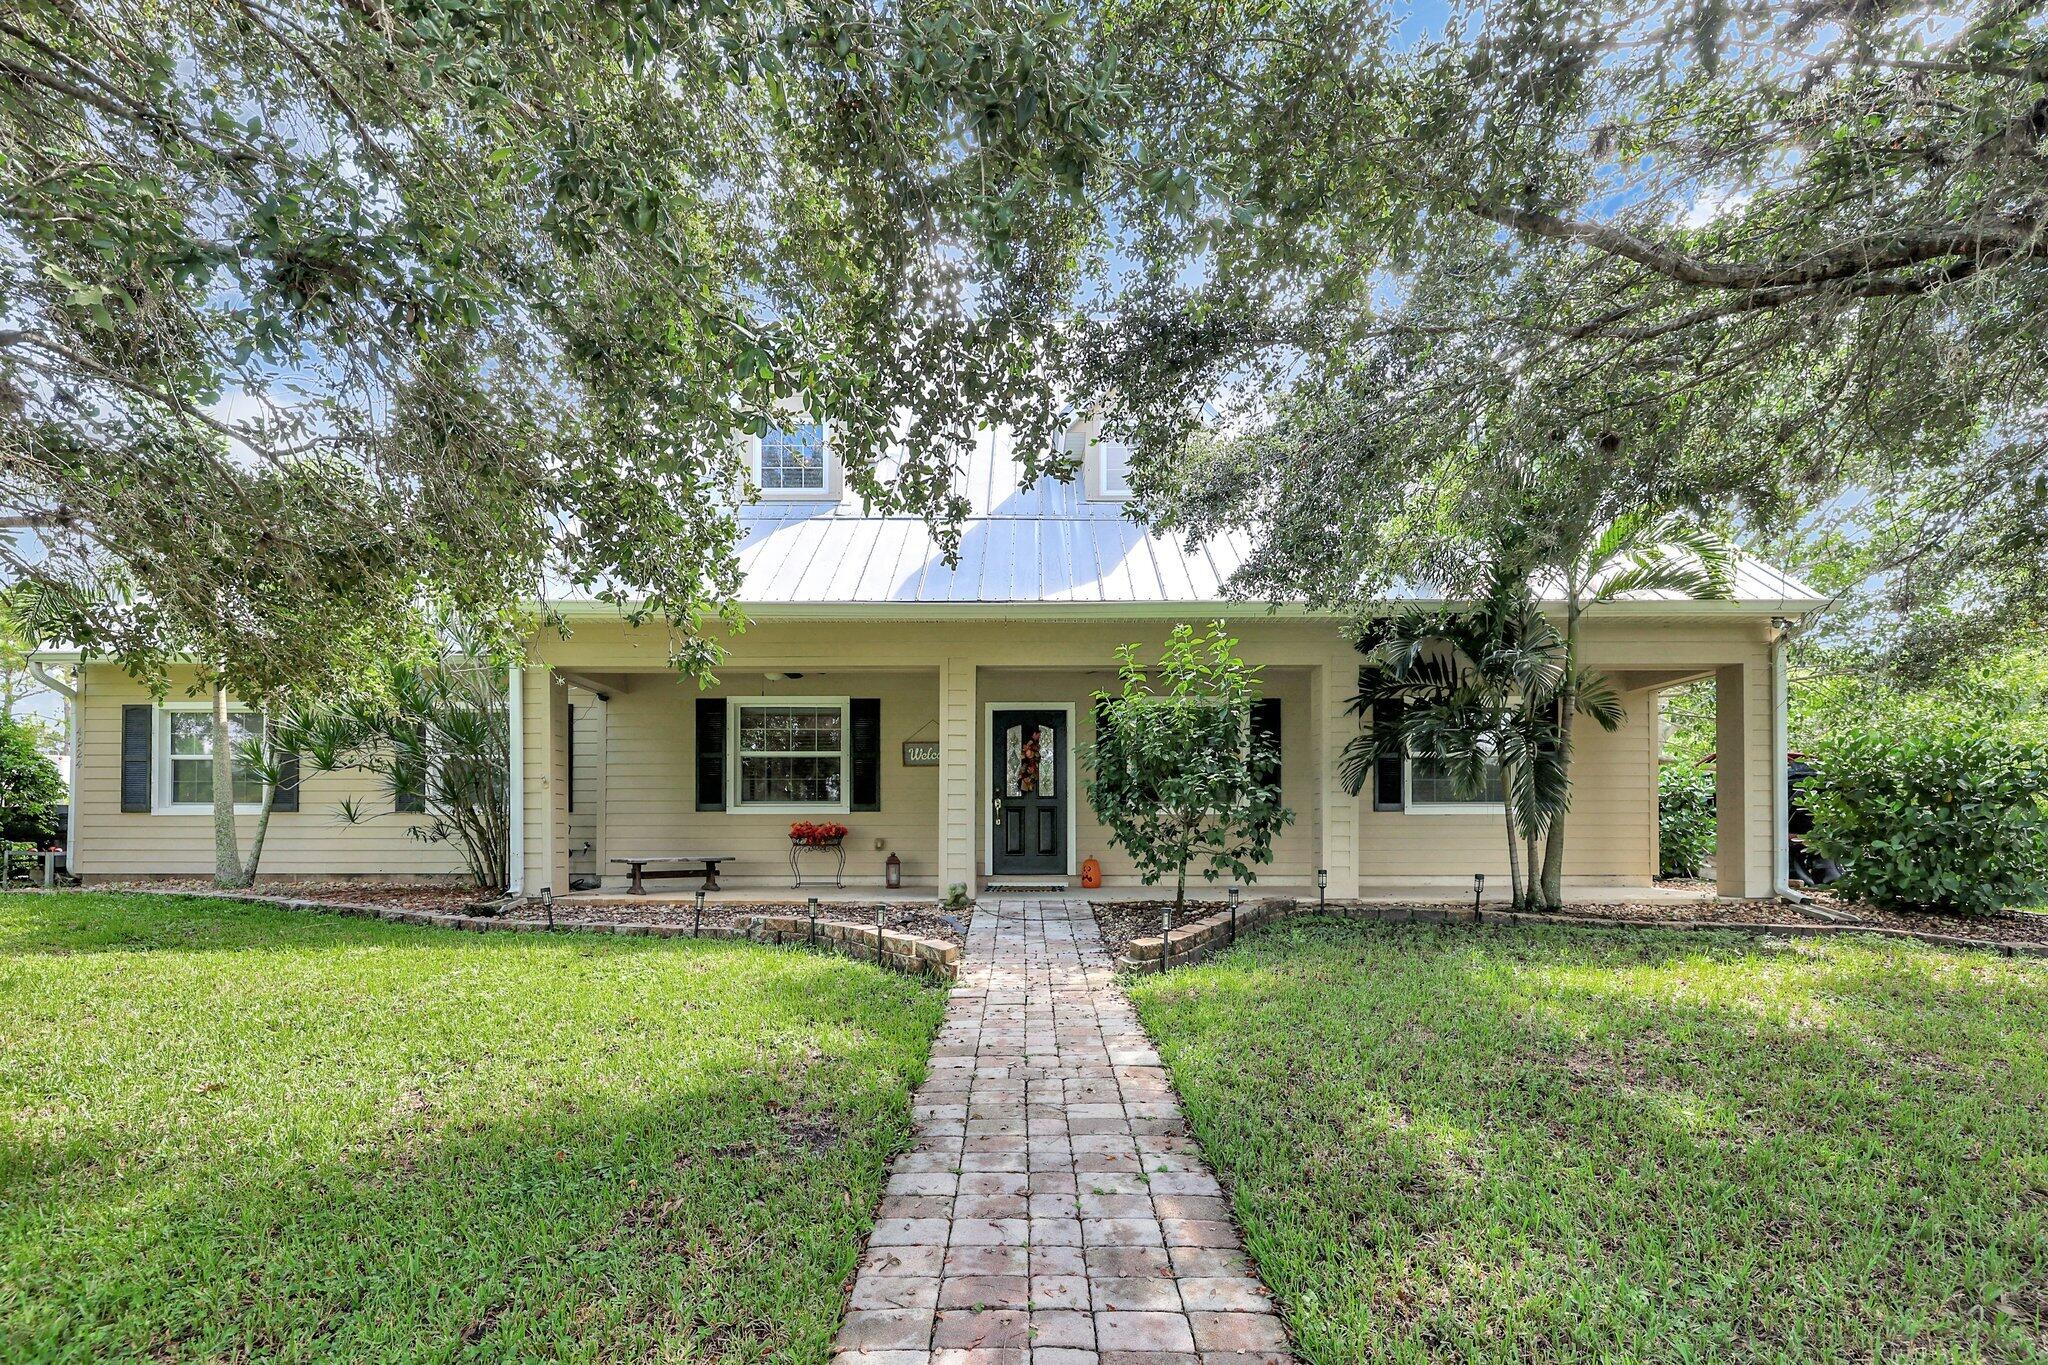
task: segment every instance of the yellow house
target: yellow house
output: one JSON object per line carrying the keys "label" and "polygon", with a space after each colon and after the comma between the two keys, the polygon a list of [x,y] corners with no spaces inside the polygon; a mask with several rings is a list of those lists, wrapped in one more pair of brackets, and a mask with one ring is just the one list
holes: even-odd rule
{"label": "yellow house", "polygon": [[[1475,873],[1503,888],[1507,868],[1499,806],[1461,800],[1426,760],[1387,766],[1356,796],[1338,778],[1360,657],[1334,620],[1288,605],[1233,601],[1226,587],[1250,546],[1231,534],[1188,548],[1125,517],[1124,452],[1079,430],[1083,477],[1022,488],[1006,437],[990,434],[961,474],[970,512],[957,565],[945,564],[920,520],[871,516],[845,492],[822,429],[798,424],[755,443],[752,458],[763,501],[742,510],[745,631],[730,636],[716,686],[702,691],[669,668],[663,631],[631,627],[606,603],[556,602],[570,630],[538,633],[513,678],[516,889],[524,894],[626,884],[625,857],[720,856],[720,885],[760,895],[797,895],[788,828],[801,820],[846,825],[843,871],[832,853],[804,853],[796,871],[856,888],[882,887],[892,854],[906,891],[1078,885],[1083,860],[1095,859],[1110,890],[1138,884],[1086,802],[1075,759],[1092,735],[1091,693],[1112,683],[1117,645],[1156,646],[1175,623],[1226,619],[1263,675],[1261,723],[1278,733],[1283,801],[1296,813],[1261,884],[1303,890],[1324,875],[1330,895],[1468,893]],[[1819,604],[1812,591],[1756,561],[1743,562],[1732,599],[1619,601],[1587,617],[1586,656],[1622,689],[1628,718],[1617,732],[1580,726],[1566,880],[1574,888],[1646,886],[1657,871],[1658,692],[1711,677],[1718,697],[1718,878],[1722,895],[1763,898],[1783,883],[1783,677],[1777,641],[1790,621]],[[46,664],[70,664],[75,709],[72,868],[88,880],[209,873],[213,862],[203,701],[153,700],[116,666],[50,651]],[[412,837],[417,816],[395,810],[353,825],[335,816],[342,798],[379,799],[371,782],[310,773],[272,817],[263,876],[402,878],[458,875],[451,850]]]}

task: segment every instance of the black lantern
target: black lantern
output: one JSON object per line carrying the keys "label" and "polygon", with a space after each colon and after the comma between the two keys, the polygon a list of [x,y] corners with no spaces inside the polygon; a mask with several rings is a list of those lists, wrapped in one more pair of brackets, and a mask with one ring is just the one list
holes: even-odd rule
{"label": "black lantern", "polygon": [[1234,945],[1237,938],[1237,924],[1240,896],[1240,888],[1233,886],[1227,889],[1227,899],[1229,911],[1230,943]]}
{"label": "black lantern", "polygon": [[817,921],[819,905],[819,899],[814,896],[808,899],[809,923],[809,941],[811,945],[815,946],[817,935]]}
{"label": "black lantern", "polygon": [[1328,873],[1326,868],[1318,868],[1316,874],[1316,884],[1318,892],[1318,903],[1319,911],[1326,908],[1326,893],[1328,882]]}
{"label": "black lantern", "polygon": [[901,860],[898,854],[891,852],[885,863],[885,883],[888,888],[893,889],[901,888],[902,880],[902,867]]}
{"label": "black lantern", "polygon": [[694,892],[693,937],[701,936],[701,922],[706,896],[704,889],[700,888]]}
{"label": "black lantern", "polygon": [[1474,888],[1474,906],[1475,914],[1479,911],[1485,880],[1484,873],[1475,873],[1473,880]]}

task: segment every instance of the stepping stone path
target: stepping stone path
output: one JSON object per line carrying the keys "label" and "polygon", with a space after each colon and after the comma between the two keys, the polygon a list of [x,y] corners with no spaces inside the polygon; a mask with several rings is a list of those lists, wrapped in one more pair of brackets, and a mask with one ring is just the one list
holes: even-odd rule
{"label": "stepping stone path", "polygon": [[945,1025],[933,1049],[929,1079],[916,1096],[917,1148],[896,1161],[833,1355],[834,1365],[1209,1365],[1291,1361],[1283,1328],[1240,1243],[1221,1192],[1186,1127],[1167,1075],[1117,983],[1085,900],[1004,899],[976,906]]}

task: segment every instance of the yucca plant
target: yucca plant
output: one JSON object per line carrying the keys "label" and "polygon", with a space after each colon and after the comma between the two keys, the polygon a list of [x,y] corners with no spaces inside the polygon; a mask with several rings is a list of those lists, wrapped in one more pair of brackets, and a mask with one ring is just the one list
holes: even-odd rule
{"label": "yucca plant", "polygon": [[376,774],[385,790],[375,809],[355,797],[340,802],[337,816],[350,824],[394,816],[416,815],[409,833],[425,842],[454,844],[479,888],[497,893],[509,885],[510,811],[508,796],[510,754],[504,666],[483,657],[455,652],[434,661],[391,663],[378,687],[349,700],[310,708],[286,719],[279,729],[279,744],[300,754],[301,770],[324,773],[348,770]]}

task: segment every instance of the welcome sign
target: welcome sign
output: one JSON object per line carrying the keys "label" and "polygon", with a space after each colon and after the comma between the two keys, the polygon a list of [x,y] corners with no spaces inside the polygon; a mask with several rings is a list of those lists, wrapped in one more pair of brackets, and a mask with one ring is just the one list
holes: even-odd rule
{"label": "welcome sign", "polygon": [[902,764],[907,767],[919,767],[938,766],[940,759],[940,745],[938,741],[913,741],[903,741],[902,750]]}

